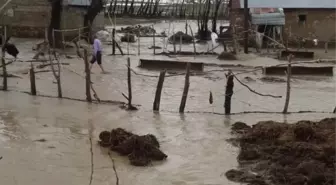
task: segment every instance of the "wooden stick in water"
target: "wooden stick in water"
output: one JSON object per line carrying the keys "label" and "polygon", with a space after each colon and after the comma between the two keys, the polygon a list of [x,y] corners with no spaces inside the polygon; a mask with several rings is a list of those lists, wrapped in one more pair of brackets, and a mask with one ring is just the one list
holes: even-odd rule
{"label": "wooden stick in water", "polygon": [[283,112],[285,115],[288,111],[288,107],[290,98],[290,93],[291,87],[290,83],[291,75],[291,62],[293,55],[289,55],[288,58],[287,76],[287,83],[286,98],[284,107]]}

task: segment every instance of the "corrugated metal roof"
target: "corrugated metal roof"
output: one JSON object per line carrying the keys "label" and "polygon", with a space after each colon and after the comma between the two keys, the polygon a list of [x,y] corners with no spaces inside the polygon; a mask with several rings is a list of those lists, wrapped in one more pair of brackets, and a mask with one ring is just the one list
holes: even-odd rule
{"label": "corrugated metal roof", "polygon": [[[251,8],[336,8],[336,4],[335,0],[248,0],[248,7]],[[244,8],[244,0],[231,0],[233,1],[232,6],[234,8]]]}
{"label": "corrugated metal roof", "polygon": [[90,4],[90,0],[66,0],[66,5],[75,6],[89,6]]}

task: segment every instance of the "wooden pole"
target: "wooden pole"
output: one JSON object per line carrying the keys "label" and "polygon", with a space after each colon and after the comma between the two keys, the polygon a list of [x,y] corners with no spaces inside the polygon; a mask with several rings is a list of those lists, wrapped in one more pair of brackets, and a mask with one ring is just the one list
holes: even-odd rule
{"label": "wooden pole", "polygon": [[325,53],[328,53],[328,42],[326,40],[325,45]]}
{"label": "wooden pole", "polygon": [[[155,32],[153,32],[153,52],[154,56],[156,52],[155,43]],[[154,24],[153,26],[153,31],[154,29]]]}
{"label": "wooden pole", "polygon": [[89,67],[88,56],[87,51],[88,50],[84,49],[84,61],[85,67],[86,79],[85,77],[86,81],[86,99],[88,102],[92,102],[91,91],[90,92],[91,85],[90,72],[91,74]]}
{"label": "wooden pole", "polygon": [[115,39],[115,28],[113,28],[112,33],[112,54],[115,55],[116,46]]}
{"label": "wooden pole", "polygon": [[291,55],[289,55],[288,58],[288,62],[287,73],[286,71],[287,75],[287,85],[286,96],[285,105],[283,111],[284,114],[286,114],[288,110],[288,108],[290,97],[290,92],[291,88],[290,84],[291,74],[291,61],[293,56]]}
{"label": "wooden pole", "polygon": [[189,27],[191,34],[191,35],[193,38],[193,42],[194,54],[196,57],[196,49],[195,40],[192,29],[189,23]]}
{"label": "wooden pole", "polygon": [[4,48],[7,40],[7,30],[6,32],[7,26],[4,26],[4,39],[2,41],[2,58],[3,74],[3,90],[6,91],[8,90],[7,75],[8,77],[7,73],[5,61],[5,52]]}
{"label": "wooden pole", "polygon": [[33,65],[31,65],[30,71],[30,75],[31,89],[31,95],[35,95],[34,96],[37,94],[36,89],[35,74]]}
{"label": "wooden pole", "polygon": [[127,71],[128,81],[128,109],[132,109],[133,105],[132,107],[132,93],[131,78],[131,68],[130,61],[130,57],[128,57],[127,59],[128,73]]}
{"label": "wooden pole", "polygon": [[52,42],[53,46],[54,51],[55,49],[55,32],[53,28],[52,31],[52,40],[53,44]]}
{"label": "wooden pole", "polygon": [[227,75],[226,73],[227,81],[225,95],[225,103],[224,101],[225,114],[228,115],[231,113],[231,100],[233,93],[234,82],[233,79],[234,81],[234,76],[231,71],[230,69]]}
{"label": "wooden pole", "polygon": [[163,86],[165,76],[166,72],[167,71],[161,71],[160,73],[159,80],[157,86],[155,97],[153,105],[153,111],[159,111],[160,107],[161,94]]}
{"label": "wooden pole", "polygon": [[174,52],[176,55],[176,37],[174,31],[173,33],[173,42]]}
{"label": "wooden pole", "polygon": [[182,36],[181,35],[179,41],[180,39],[180,44],[179,51],[181,54],[182,46]]}
{"label": "wooden pole", "polygon": [[249,13],[248,4],[248,0],[244,0],[244,32],[245,30],[244,35],[244,53],[247,54],[248,52],[248,37],[249,33],[248,35],[249,25]]}
{"label": "wooden pole", "polygon": [[140,37],[138,37],[138,56],[140,56]]}
{"label": "wooden pole", "polygon": [[3,73],[3,90],[6,91],[7,91],[8,87],[7,82],[7,73],[5,61],[5,58],[4,53],[6,52],[2,52],[2,59]]}
{"label": "wooden pole", "polygon": [[179,112],[182,113],[184,112],[185,107],[188,94],[189,87],[190,83],[189,81],[190,71],[190,63],[187,63],[186,71],[185,82],[183,93],[180,106],[179,108]]}

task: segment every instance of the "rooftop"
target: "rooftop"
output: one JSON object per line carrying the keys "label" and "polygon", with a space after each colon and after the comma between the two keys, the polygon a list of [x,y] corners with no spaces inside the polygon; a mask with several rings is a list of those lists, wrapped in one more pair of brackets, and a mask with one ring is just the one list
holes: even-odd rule
{"label": "rooftop", "polygon": [[[251,8],[335,8],[336,10],[336,4],[335,0],[248,0],[248,7]],[[232,0],[232,8],[244,8],[244,0]]]}

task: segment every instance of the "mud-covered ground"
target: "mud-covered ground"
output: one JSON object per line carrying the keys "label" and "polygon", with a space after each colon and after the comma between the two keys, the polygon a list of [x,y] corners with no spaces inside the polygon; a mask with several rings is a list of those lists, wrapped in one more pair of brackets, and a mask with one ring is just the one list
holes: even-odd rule
{"label": "mud-covered ground", "polygon": [[238,160],[240,165],[240,170],[230,170],[225,174],[230,180],[258,185],[274,184],[279,185],[285,184],[292,185],[312,184],[317,185],[331,185],[335,184],[335,132],[336,118],[326,118],[319,121],[300,121],[294,124],[290,124],[271,121],[260,122],[251,127],[241,122],[234,123],[232,128],[233,132],[238,134],[238,138],[231,141],[236,142],[240,145],[240,151],[238,156]]}
{"label": "mud-covered ground", "polygon": [[[114,184],[116,179],[111,160],[106,151],[97,144],[98,136],[101,131],[120,127],[139,135],[152,134],[156,136],[161,144],[160,148],[169,156],[165,162],[154,162],[152,166],[141,168],[131,166],[128,160],[112,153],[119,179],[122,185],[140,184],[192,184],[236,184],[225,177],[225,172],[237,166],[236,158],[239,150],[225,140],[231,138],[230,125],[237,121],[247,122],[253,124],[259,121],[272,120],[282,122],[295,122],[303,119],[317,120],[334,115],[327,113],[293,114],[286,115],[278,114],[242,114],[226,116],[211,113],[223,113],[225,82],[224,72],[220,71],[230,68],[236,73],[249,70],[253,70],[255,66],[273,65],[286,62],[250,54],[240,56],[238,61],[220,61],[213,57],[181,57],[169,58],[175,60],[203,62],[207,64],[204,71],[214,71],[190,76],[190,88],[186,108],[189,113],[182,115],[177,113],[184,85],[184,75],[165,78],[159,114],[151,112],[158,78],[132,74],[133,94],[133,103],[141,105],[138,111],[130,112],[120,109],[118,105],[94,104],[55,98],[35,97],[20,92],[30,90],[29,76],[26,72],[31,63],[26,62],[15,62],[7,67],[9,73],[19,76],[19,78],[9,78],[9,92],[0,92],[1,99],[0,104],[0,141],[2,146],[0,150],[0,165],[6,168],[0,168],[1,183],[9,185],[22,184],[31,185],[60,184],[87,184],[92,179],[92,185]],[[335,77],[319,76],[293,76],[292,89],[289,111],[314,111],[331,112],[335,106]],[[110,74],[102,74],[96,65],[93,69],[92,80],[99,97],[104,100],[126,101],[120,93],[127,93],[127,80],[126,56],[111,56],[111,46],[104,44],[103,65]],[[285,98],[277,99],[255,95],[235,81],[234,93],[232,103],[232,113],[248,111],[268,111],[277,112],[282,111]],[[75,57],[74,52],[68,52],[72,59],[61,57],[61,61],[69,64],[62,67],[61,73],[63,96],[74,98],[85,99],[84,61]],[[286,84],[283,80],[276,83],[265,79],[260,70],[253,73],[245,73],[239,76],[244,82],[257,91],[269,94],[284,96]],[[129,48],[132,68],[138,73],[143,74],[158,75],[160,70],[145,70],[137,67],[139,58],[149,58],[168,59],[166,56],[152,56],[153,51],[147,48],[152,46],[152,38],[141,38],[141,55],[137,56],[137,43],[130,44]],[[57,89],[54,78],[51,72],[36,73],[37,94],[53,96],[57,96]],[[14,38],[12,41],[17,45],[20,51],[19,59],[23,61],[32,60],[32,47],[38,40]],[[209,90],[213,93],[214,103],[209,105]],[[206,51],[208,46],[196,45],[198,51]],[[164,22],[155,26],[163,29],[169,27]],[[182,45],[183,50],[193,50],[191,45]],[[127,43],[122,43],[123,50],[127,51]],[[158,39],[156,45],[162,44],[163,38]],[[277,79],[285,79],[285,76],[276,76]],[[170,74],[184,71],[169,71]],[[183,29],[183,24],[178,28]],[[48,68],[38,70],[50,70]]]}

